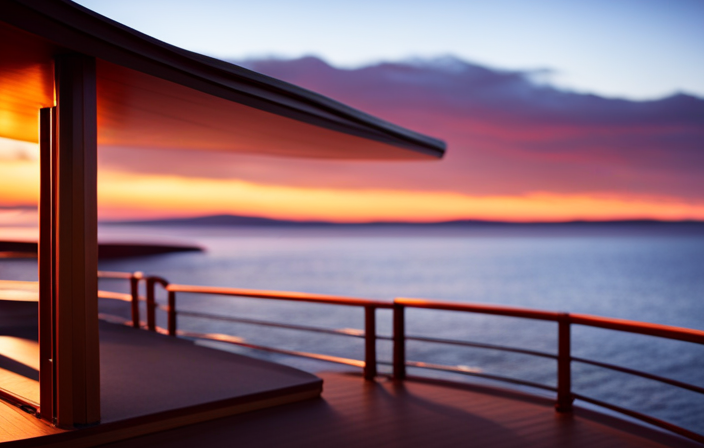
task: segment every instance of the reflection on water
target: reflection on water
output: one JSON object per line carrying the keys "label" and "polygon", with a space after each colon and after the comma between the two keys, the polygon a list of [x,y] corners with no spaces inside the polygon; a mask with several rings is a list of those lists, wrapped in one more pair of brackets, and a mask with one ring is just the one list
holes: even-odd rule
{"label": "reflection on water", "polygon": [[[600,233],[504,230],[458,231],[379,229],[209,229],[206,237],[201,229],[117,228],[103,230],[103,239],[193,242],[206,246],[207,252],[101,262],[101,270],[139,270],[165,277],[173,283],[312,292],[385,299],[403,296],[455,301],[491,303],[581,313],[704,329],[704,235],[652,234],[624,231]],[[578,326],[573,327],[573,355],[621,365],[704,386],[704,346]],[[704,396],[575,362],[573,385],[577,392],[645,412],[704,433],[704,425],[697,416],[704,415]],[[480,316],[428,310],[408,310],[408,334],[484,342],[556,353],[556,324],[495,316]],[[179,294],[178,308],[333,328],[362,328],[363,311],[345,307]],[[550,385],[555,385],[555,361],[523,355],[409,341],[408,359],[480,368],[487,373],[518,377]],[[362,340],[182,317],[178,325],[184,329],[235,334],[255,343],[291,349],[362,358]],[[35,264],[28,260],[0,260],[0,278],[36,280]],[[378,334],[390,334],[390,312],[378,311]],[[390,343],[379,341],[380,359],[390,359]],[[287,360],[294,365],[315,369],[321,365]],[[104,288],[122,288],[119,283],[104,284]],[[279,356],[263,355],[280,361]]]}

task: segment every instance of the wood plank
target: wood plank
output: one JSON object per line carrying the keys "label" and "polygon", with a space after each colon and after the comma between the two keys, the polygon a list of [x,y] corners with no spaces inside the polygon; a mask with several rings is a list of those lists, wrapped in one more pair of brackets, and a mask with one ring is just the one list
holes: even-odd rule
{"label": "wood plank", "polygon": [[40,403],[39,390],[39,383],[38,381],[16,373],[12,371],[0,368],[0,388],[26,399],[34,403]]}
{"label": "wood plank", "polygon": [[50,426],[34,416],[4,402],[0,401],[0,443],[21,439],[25,439],[49,435],[62,433],[63,430]]}
{"label": "wood plank", "polygon": [[23,338],[7,335],[0,335],[0,388],[39,404],[39,352],[37,342]]}
{"label": "wood plank", "polygon": [[[273,406],[319,397],[322,389],[322,381],[314,375],[285,366],[196,345],[191,341],[175,338],[118,325],[101,323],[102,407],[103,422],[99,425],[66,433],[39,431],[27,422],[27,418],[19,408],[9,407],[13,421],[0,421],[6,429],[2,437],[11,446],[66,446],[71,448],[96,445]],[[21,340],[22,347],[15,347],[17,359],[36,363],[37,341]],[[0,384],[5,385],[4,379],[30,381],[16,372],[6,372],[13,377],[0,377]],[[36,375],[36,370],[5,356],[16,368],[23,367]],[[10,349],[19,338],[7,336],[5,340]],[[36,396],[38,386],[35,379],[33,383]],[[43,435],[53,437],[35,438]]]}
{"label": "wood plank", "polygon": [[552,401],[519,393],[490,388],[461,388],[410,380],[400,383],[381,379],[374,382],[364,382],[361,377],[336,373],[320,374],[324,381],[323,400],[313,400],[199,424],[123,441],[109,445],[113,448],[134,448],[158,446],[181,447],[201,446],[228,447],[234,445],[252,447],[268,447],[272,446],[357,448],[361,446],[405,447],[455,447],[459,446],[516,447],[548,447],[563,446],[593,448],[610,447],[614,448],[698,447],[696,443],[615,418],[580,409],[573,414],[559,414],[554,411]]}

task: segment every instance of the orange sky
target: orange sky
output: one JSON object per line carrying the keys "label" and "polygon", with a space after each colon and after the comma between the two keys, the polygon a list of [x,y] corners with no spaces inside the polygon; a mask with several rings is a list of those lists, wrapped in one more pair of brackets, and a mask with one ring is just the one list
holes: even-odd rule
{"label": "orange sky", "polygon": [[[449,69],[441,64],[384,63],[350,70],[337,69],[311,57],[297,60],[265,60],[251,68],[321,93],[402,126],[443,139],[448,143],[448,152],[443,160],[427,162],[360,162],[280,158],[173,149],[149,149],[103,146],[99,148],[99,217],[104,220],[124,220],[228,214],[299,220],[325,220],[342,222],[403,221],[426,222],[465,219],[516,221],[553,221],[625,219],[704,220],[704,99],[681,94],[653,101],[629,101],[559,90],[532,82],[529,73],[499,71],[458,61]],[[37,146],[0,138],[0,225],[34,225],[38,186]]]}
{"label": "orange sky", "polygon": [[[103,168],[99,174],[99,206],[101,219],[108,220],[195,216],[217,214],[234,214],[298,220],[325,220],[345,222],[384,221],[436,221],[460,219],[476,219],[518,221],[560,221],[580,219],[593,220],[654,218],[667,220],[696,219],[704,220],[704,202],[690,201],[675,197],[594,193],[571,194],[535,191],[511,195],[473,195],[449,191],[421,191],[377,188],[373,189],[295,187],[228,179],[137,173]],[[18,213],[11,208],[36,203],[38,192],[38,165],[34,145],[15,145],[12,151],[8,150],[9,142],[5,141],[0,166],[0,211],[0,225],[30,224],[37,218],[31,213]]]}

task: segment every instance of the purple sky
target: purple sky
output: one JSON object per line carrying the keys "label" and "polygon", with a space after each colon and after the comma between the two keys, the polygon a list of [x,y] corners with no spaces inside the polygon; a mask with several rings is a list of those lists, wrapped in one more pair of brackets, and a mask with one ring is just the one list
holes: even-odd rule
{"label": "purple sky", "polygon": [[[251,60],[238,63],[261,72],[313,90],[396,123],[447,140],[450,149],[444,161],[433,163],[338,162],[278,159],[265,157],[213,154],[208,159],[185,151],[172,153],[167,164],[157,161],[161,156],[159,150],[135,152],[134,157],[126,157],[123,150],[103,150],[101,160],[105,166],[143,172],[226,179],[233,178],[262,183],[288,186],[448,191],[476,195],[518,195],[539,191],[567,194],[604,194],[660,196],[704,203],[704,100],[693,96],[677,95],[655,101],[627,101],[565,91],[534,83],[530,72],[492,70],[450,58],[402,63],[383,63],[352,70],[334,68],[319,59],[309,57],[296,60]],[[140,164],[131,163],[137,157]]]}

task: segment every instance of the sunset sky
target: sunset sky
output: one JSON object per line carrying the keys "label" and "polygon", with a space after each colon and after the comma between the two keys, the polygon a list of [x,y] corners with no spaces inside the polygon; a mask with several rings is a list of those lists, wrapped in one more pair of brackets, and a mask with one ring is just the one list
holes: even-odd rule
{"label": "sunset sky", "polygon": [[[516,221],[548,221],[652,218],[669,220],[704,219],[704,26],[703,1],[473,2],[362,1],[341,3],[329,2],[128,1],[82,0],[81,4],[169,43],[227,60],[323,94],[397,124],[447,141],[447,157],[437,162],[337,162],[175,150],[99,147],[99,205],[101,220],[195,216],[222,213],[279,218],[341,221],[486,219]],[[0,225],[34,225],[38,185],[37,147],[32,144],[0,139]]]}

